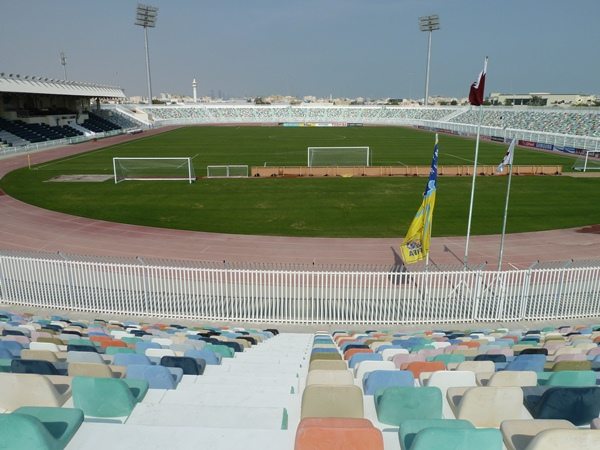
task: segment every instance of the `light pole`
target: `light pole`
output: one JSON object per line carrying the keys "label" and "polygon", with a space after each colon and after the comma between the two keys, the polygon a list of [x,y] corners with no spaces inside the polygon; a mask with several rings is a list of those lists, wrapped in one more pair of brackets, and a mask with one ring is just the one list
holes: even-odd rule
{"label": "light pole", "polygon": [[431,54],[431,49],[432,31],[439,30],[440,28],[440,24],[439,15],[435,14],[433,15],[423,16],[419,17],[419,27],[421,31],[425,31],[429,32],[428,47],[427,62],[426,77],[425,94],[424,105],[428,106],[429,88],[430,58]]}
{"label": "light pole", "polygon": [[148,104],[152,106],[152,96],[151,81],[150,68],[149,53],[147,32],[147,28],[153,28],[156,26],[157,14],[158,9],[159,8],[143,4],[138,4],[137,7],[135,25],[140,26],[144,28],[146,59],[147,72],[148,94]]}
{"label": "light pole", "polygon": [[60,60],[64,70],[64,80],[67,81],[67,72],[66,68],[67,62],[67,57],[65,53],[61,51],[60,56]]}

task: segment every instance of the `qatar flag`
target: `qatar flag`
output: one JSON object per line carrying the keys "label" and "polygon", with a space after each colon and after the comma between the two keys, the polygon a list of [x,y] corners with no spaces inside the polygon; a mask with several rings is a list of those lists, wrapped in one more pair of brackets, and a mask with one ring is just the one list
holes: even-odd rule
{"label": "qatar flag", "polygon": [[487,61],[487,57],[486,59],[483,71],[480,73],[477,79],[471,86],[469,96],[469,101],[471,105],[478,106],[482,105],[484,100],[485,81],[486,75]]}

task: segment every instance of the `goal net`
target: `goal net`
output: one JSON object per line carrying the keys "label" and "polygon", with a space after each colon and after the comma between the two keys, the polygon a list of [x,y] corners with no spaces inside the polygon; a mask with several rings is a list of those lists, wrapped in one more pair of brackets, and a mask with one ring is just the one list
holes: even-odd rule
{"label": "goal net", "polygon": [[572,169],[584,172],[594,170],[600,170],[600,151],[592,150],[590,151],[586,151],[582,156],[577,158],[574,165]]}
{"label": "goal net", "polygon": [[218,177],[225,178],[235,178],[248,177],[249,171],[248,165],[215,165],[211,166],[207,166],[207,178],[214,178]]}
{"label": "goal net", "polygon": [[114,157],[113,162],[115,184],[125,180],[186,180],[190,183],[194,182],[196,178],[191,158],[184,157],[174,158],[146,158],[142,157],[134,158]]}
{"label": "goal net", "polygon": [[308,167],[343,166],[371,166],[371,155],[369,147],[308,147]]}

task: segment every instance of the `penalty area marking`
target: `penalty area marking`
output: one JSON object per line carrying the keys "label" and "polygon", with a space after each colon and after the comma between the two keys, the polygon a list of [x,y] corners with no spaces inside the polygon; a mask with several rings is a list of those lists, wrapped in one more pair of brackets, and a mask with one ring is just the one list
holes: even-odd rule
{"label": "penalty area marking", "polygon": [[[298,136],[276,135],[268,135],[269,139],[278,140],[296,140],[294,141],[306,140],[307,138],[303,136]],[[322,136],[317,139],[321,140],[343,140],[347,138],[346,136],[340,135],[333,135],[335,136],[323,137]]]}
{"label": "penalty area marking", "polygon": [[115,178],[113,175],[97,174],[63,174],[44,181],[47,182],[104,182]]}

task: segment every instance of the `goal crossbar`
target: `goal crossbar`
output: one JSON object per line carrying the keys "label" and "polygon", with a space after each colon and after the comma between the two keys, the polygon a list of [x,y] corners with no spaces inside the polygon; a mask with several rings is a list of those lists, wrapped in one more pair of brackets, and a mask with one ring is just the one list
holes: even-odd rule
{"label": "goal crossbar", "polygon": [[192,184],[196,178],[191,158],[187,157],[113,157],[113,166],[115,183],[127,180],[185,180]]}
{"label": "goal crossbar", "polygon": [[329,166],[371,166],[371,156],[370,147],[366,146],[357,146],[355,147],[308,147],[308,167]]}

